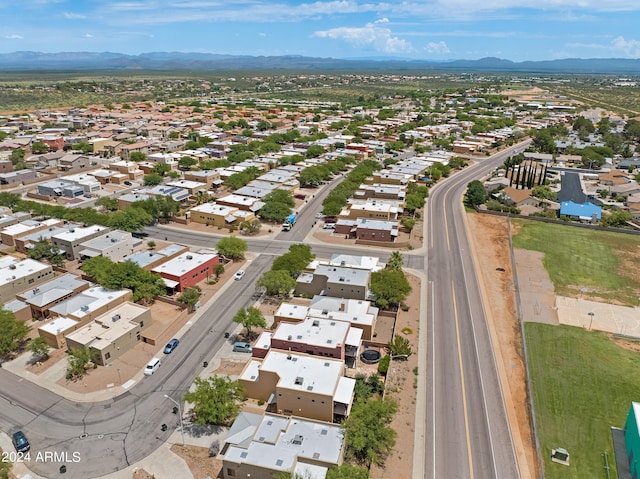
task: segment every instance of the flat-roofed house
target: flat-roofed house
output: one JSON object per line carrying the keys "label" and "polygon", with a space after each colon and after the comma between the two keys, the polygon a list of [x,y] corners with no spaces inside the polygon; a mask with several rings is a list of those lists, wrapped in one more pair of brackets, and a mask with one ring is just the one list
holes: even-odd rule
{"label": "flat-roofed house", "polygon": [[96,353],[96,363],[103,366],[125,353],[131,348],[140,342],[142,331],[151,324],[151,313],[149,308],[130,302],[125,302],[108,311],[91,322],[65,336],[68,349],[83,348],[88,348]]}
{"label": "flat-roofed house", "polygon": [[78,321],[82,326],[120,304],[130,300],[132,295],[131,291],[127,289],[117,290],[112,290],[98,286],[95,286],[81,292],[49,308],[50,313],[55,316],[63,316]]}
{"label": "flat-roofed house", "polygon": [[53,277],[53,270],[52,266],[29,258],[20,260],[11,256],[5,256],[0,259],[0,303],[6,303],[15,299],[16,294],[29,288],[36,287]]}
{"label": "flat-roofed house", "polygon": [[221,227],[231,224],[240,224],[246,221],[255,219],[255,215],[253,212],[239,209],[234,207],[212,203],[206,203],[193,207],[189,213],[190,220],[197,223]]}
{"label": "flat-roofed house", "polygon": [[319,420],[332,422],[343,419],[349,415],[353,399],[355,380],[344,376],[345,365],[342,360],[271,349],[263,359],[251,358],[238,378],[248,398],[267,401],[269,409],[280,414],[293,415]]}
{"label": "flat-roofed house", "polygon": [[262,415],[241,411],[225,437],[221,453],[223,463],[222,474],[223,479],[249,478],[258,479],[272,479],[280,474],[291,474],[291,477],[302,477],[312,479],[325,479],[329,469],[342,464],[345,450],[345,430],[338,425],[296,417],[286,417],[269,413]]}
{"label": "flat-roofed house", "polygon": [[370,270],[353,268],[320,264],[313,272],[303,272],[297,279],[295,292],[298,294],[319,295],[323,295],[341,298],[359,299],[363,300],[368,298],[369,292]]}
{"label": "flat-roofed house", "polygon": [[160,274],[168,287],[180,292],[204,280],[209,276],[213,275],[215,267],[221,262],[218,254],[198,252],[185,252],[170,260],[153,268],[152,272]]}
{"label": "flat-roofed house", "polygon": [[274,331],[264,331],[254,343],[252,353],[254,357],[264,358],[270,349],[296,352],[318,356],[329,357],[342,360],[349,366],[355,365],[362,337],[363,330],[358,328],[352,328],[349,322],[326,318],[320,318],[308,316],[300,322],[279,322]]}
{"label": "flat-roofed house", "polygon": [[31,310],[31,317],[40,319],[48,317],[50,308],[79,293],[87,289],[91,286],[90,282],[80,279],[74,274],[68,273],[43,283],[38,286],[24,291],[16,295],[17,298],[28,304]]}
{"label": "flat-roofed house", "polygon": [[69,227],[66,231],[57,234],[51,237],[51,243],[55,246],[59,248],[61,252],[65,254],[67,260],[75,260],[80,258],[80,251],[85,248],[81,245],[89,240],[103,235],[109,231],[108,227],[97,225],[85,226],[87,227],[75,226]]}
{"label": "flat-roofed house", "polygon": [[89,258],[98,256],[102,256],[110,259],[116,263],[128,255],[132,254],[134,249],[132,233],[118,230],[114,230],[107,233],[84,242],[80,244],[81,248],[79,252],[80,258]]}

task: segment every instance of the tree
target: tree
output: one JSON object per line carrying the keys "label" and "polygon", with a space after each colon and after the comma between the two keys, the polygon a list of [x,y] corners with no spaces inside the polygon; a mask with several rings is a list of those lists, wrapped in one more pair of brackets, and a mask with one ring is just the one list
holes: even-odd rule
{"label": "tree", "polygon": [[150,173],[152,174],[148,174],[143,177],[145,187],[146,186],[156,186],[162,183],[164,178],[160,175],[156,173]]}
{"label": "tree", "polygon": [[412,218],[402,218],[400,221],[402,226],[407,229],[407,230],[412,231],[415,226],[416,222],[416,220]]}
{"label": "tree", "polygon": [[306,150],[305,154],[306,158],[314,158],[318,157],[324,153],[325,151],[323,147],[319,145],[312,145]]}
{"label": "tree", "polygon": [[244,232],[244,233],[248,235],[252,235],[257,234],[260,230],[262,226],[260,220],[256,219],[247,221],[240,223],[240,230]]}
{"label": "tree", "polygon": [[285,220],[291,213],[291,208],[283,203],[276,202],[270,201],[272,202],[265,202],[265,205],[258,211],[258,215],[262,218],[266,220],[271,220],[281,222]]}
{"label": "tree", "polygon": [[558,195],[553,191],[552,191],[550,187],[546,185],[538,185],[533,188],[532,192],[532,196],[542,199],[555,200]]}
{"label": "tree", "polygon": [[291,192],[287,190],[276,189],[271,192],[264,197],[264,202],[273,202],[282,203],[292,209],[295,205],[295,200]]}
{"label": "tree", "polygon": [[217,246],[219,254],[227,258],[234,260],[239,260],[244,258],[244,254],[248,249],[247,243],[243,240],[234,236],[230,236],[222,239],[219,241]]}
{"label": "tree", "polygon": [[329,469],[326,476],[326,479],[369,479],[369,471],[365,468],[347,463],[346,462],[338,466],[335,466]]}
{"label": "tree", "polygon": [[221,263],[220,263],[216,265],[214,269],[214,273],[216,276],[216,278],[218,278],[224,273],[225,269],[223,264]]}
{"label": "tree", "polygon": [[45,338],[39,336],[31,341],[29,345],[29,349],[35,359],[39,361],[48,359],[50,346],[47,342]]}
{"label": "tree", "polygon": [[47,260],[51,264],[55,266],[61,266],[64,262],[65,256],[60,251],[58,247],[51,244],[45,239],[41,239],[33,244],[33,247],[28,249],[27,256],[32,259],[39,260],[43,258]]}
{"label": "tree", "polygon": [[149,225],[155,221],[155,218],[143,209],[138,207],[130,207],[124,210],[114,212],[109,217],[109,226],[114,229],[119,229],[130,232],[137,231],[144,227]]}
{"label": "tree", "polygon": [[259,309],[250,305],[249,307],[240,309],[233,318],[233,321],[241,325],[246,328],[248,337],[252,337],[252,328],[256,327],[263,328],[267,326],[265,318]]}
{"label": "tree", "polygon": [[17,350],[23,343],[30,329],[28,325],[22,321],[17,320],[14,313],[1,307],[0,308],[0,357],[6,356],[11,352]]}
{"label": "tree", "polygon": [[139,151],[135,151],[130,153],[129,158],[130,161],[137,162],[146,161],[147,157],[148,156],[144,153]]}
{"label": "tree", "polygon": [[466,195],[467,201],[472,205],[476,206],[484,203],[486,199],[486,191],[484,185],[478,180],[474,180],[468,184]]}
{"label": "tree", "polygon": [[393,251],[386,266],[388,269],[395,270],[400,270],[401,272],[403,265],[403,258],[402,254],[398,251]]}
{"label": "tree", "polygon": [[401,356],[401,359],[405,359],[412,354],[412,349],[410,343],[408,339],[401,336],[396,335],[387,345],[391,356]]}
{"label": "tree", "polygon": [[380,308],[385,308],[391,305],[396,305],[405,299],[412,289],[402,270],[385,269],[371,274],[371,290],[376,299],[376,303]]}
{"label": "tree", "polygon": [[235,417],[239,413],[241,406],[245,399],[242,391],[242,387],[238,381],[232,380],[228,377],[216,376],[208,378],[203,378],[197,377],[194,382],[195,389],[187,392],[184,396],[184,400],[194,405],[192,411],[196,424],[205,425],[203,424],[226,425],[230,424]]}
{"label": "tree", "polygon": [[68,363],[66,371],[66,379],[71,380],[75,380],[81,378],[86,374],[87,368],[92,363],[96,368],[95,362],[98,356],[98,351],[86,348],[69,349]]}
{"label": "tree", "polygon": [[31,146],[31,150],[33,154],[40,154],[47,153],[49,149],[48,145],[42,142],[38,141],[35,141]]}
{"label": "tree", "polygon": [[100,206],[109,211],[117,211],[118,209],[118,202],[116,198],[108,197],[109,196],[106,196],[99,198],[95,203],[96,206]]}
{"label": "tree", "polygon": [[13,466],[11,462],[7,460],[8,461],[0,461],[0,479],[9,479],[9,474]]}
{"label": "tree", "polygon": [[617,209],[607,215],[603,215],[600,221],[600,225],[607,227],[614,227],[623,226],[633,218],[630,212],[623,210]]}
{"label": "tree", "polygon": [[425,203],[425,199],[418,194],[414,193],[410,193],[406,195],[405,202],[405,208],[409,213],[413,213],[414,211],[423,207]]}
{"label": "tree", "polygon": [[153,167],[153,172],[159,175],[164,176],[171,171],[171,167],[169,164],[163,163],[158,163]]}
{"label": "tree", "polygon": [[156,245],[156,242],[152,240],[151,240],[147,242],[147,246],[151,249],[154,249]]}
{"label": "tree", "polygon": [[346,457],[358,461],[366,466],[373,464],[381,465],[395,444],[396,432],[389,426],[397,410],[397,403],[391,399],[370,399],[366,401],[354,403],[350,416],[344,421],[346,444]]}
{"label": "tree", "polygon": [[272,270],[274,269],[264,272],[256,284],[257,287],[262,287],[266,289],[266,295],[271,296],[288,296],[291,291],[296,287],[296,280],[285,270]]}
{"label": "tree", "polygon": [[292,277],[304,270],[309,263],[316,257],[311,251],[311,247],[309,245],[301,244],[290,245],[288,252],[275,259],[272,265],[272,270],[286,270]]}
{"label": "tree", "polygon": [[193,286],[185,289],[182,293],[178,299],[178,301],[184,304],[188,307],[189,312],[193,312],[197,303],[198,303],[201,296],[202,292],[201,288],[197,286]]}
{"label": "tree", "polygon": [[189,169],[193,166],[197,164],[197,162],[194,158],[187,156],[182,156],[178,162],[178,166],[182,169]]}

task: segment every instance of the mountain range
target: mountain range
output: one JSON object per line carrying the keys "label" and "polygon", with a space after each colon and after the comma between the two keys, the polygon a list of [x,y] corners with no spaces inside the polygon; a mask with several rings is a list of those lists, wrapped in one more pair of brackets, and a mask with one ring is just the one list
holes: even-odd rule
{"label": "mountain range", "polygon": [[376,58],[370,59],[340,59],[298,56],[294,55],[280,56],[248,56],[202,53],[154,52],[135,55],[107,52],[71,52],[49,53],[22,51],[0,54],[0,69],[4,71],[65,70],[144,70],[189,71],[281,70],[403,72],[436,71],[469,72],[497,72],[563,74],[640,74],[640,60],[619,58],[569,59],[518,62],[492,57],[475,60],[452,60],[444,61]]}

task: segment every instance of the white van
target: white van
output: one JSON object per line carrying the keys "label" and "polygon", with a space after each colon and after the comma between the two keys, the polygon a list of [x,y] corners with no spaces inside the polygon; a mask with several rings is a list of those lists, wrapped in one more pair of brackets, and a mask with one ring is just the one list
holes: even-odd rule
{"label": "white van", "polygon": [[147,364],[144,370],[144,375],[150,376],[151,375],[155,372],[157,371],[160,366],[161,362],[160,359],[156,358],[152,358]]}

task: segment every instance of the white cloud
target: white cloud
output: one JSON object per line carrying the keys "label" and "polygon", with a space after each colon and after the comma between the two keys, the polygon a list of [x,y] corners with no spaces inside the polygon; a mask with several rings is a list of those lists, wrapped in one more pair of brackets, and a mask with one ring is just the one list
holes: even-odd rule
{"label": "white cloud", "polygon": [[450,53],[450,49],[444,41],[438,42],[430,42],[425,46],[425,50],[429,53],[436,54],[446,54]]}
{"label": "white cloud", "polygon": [[618,51],[622,51],[626,56],[633,58],[637,58],[640,54],[640,41],[636,40],[626,40],[624,37],[620,36],[613,40],[612,45],[614,49]]}
{"label": "white cloud", "polygon": [[372,23],[376,24],[387,23],[389,22],[388,18],[385,17],[377,20]]}
{"label": "white cloud", "polygon": [[64,18],[73,20],[80,19],[84,19],[88,18],[87,15],[70,12],[66,12],[64,13],[63,14]]}
{"label": "white cloud", "polygon": [[262,37],[266,37],[267,35],[267,34],[263,32],[259,32],[261,33],[258,33],[258,36]]}
{"label": "white cloud", "polygon": [[93,35],[89,33],[85,33],[82,37],[88,39],[94,38],[94,36]]}
{"label": "white cloud", "polygon": [[409,41],[394,36],[389,28],[379,26],[379,23],[369,23],[362,27],[340,27],[322,31],[316,31],[312,36],[320,38],[326,38],[344,41],[356,47],[362,47],[369,46],[378,51],[386,53],[408,53],[415,50]]}
{"label": "white cloud", "polygon": [[6,35],[2,38],[13,40],[19,40],[24,38],[23,36],[16,34],[10,34]]}

